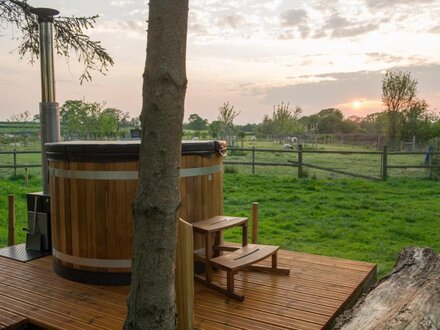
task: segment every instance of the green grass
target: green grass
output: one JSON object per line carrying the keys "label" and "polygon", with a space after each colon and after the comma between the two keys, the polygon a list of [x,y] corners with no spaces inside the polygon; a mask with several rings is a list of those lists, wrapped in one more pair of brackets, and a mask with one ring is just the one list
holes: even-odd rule
{"label": "green grass", "polygon": [[[391,270],[399,251],[406,246],[428,246],[440,252],[440,241],[438,237],[440,225],[440,205],[438,201],[439,181],[410,179],[392,180],[385,182],[375,182],[351,179],[302,179],[274,176],[257,176],[238,174],[226,174],[224,180],[225,214],[250,217],[252,202],[260,202],[260,220],[259,227],[260,243],[280,245],[284,249],[378,263],[378,273],[381,277]],[[240,241],[240,230],[229,230],[224,237],[228,240]]]}
{"label": "green grass", "polygon": [[[227,173],[224,177],[225,214],[250,217],[252,201],[260,202],[260,243],[280,245],[284,249],[372,262],[378,264],[379,277],[390,271],[401,248],[411,245],[431,247],[440,252],[440,244],[438,228],[440,228],[440,204],[438,200],[440,181],[410,178],[392,179],[385,182],[351,179],[296,179],[293,174],[287,175],[254,175],[239,173]],[[29,185],[25,186],[23,173],[19,172],[18,178],[14,179],[10,176],[0,181],[0,246],[6,245],[7,237],[7,194],[16,194],[17,242],[23,242],[26,234],[21,230],[27,224],[25,193],[41,191],[39,172],[30,174]],[[240,230],[231,230],[226,233],[226,240],[240,241]]]}
{"label": "green grass", "polygon": [[25,181],[23,175],[18,175],[17,178],[4,179],[0,181],[0,247],[7,245],[8,217],[8,194],[14,194],[16,202],[15,204],[16,212],[16,242],[20,243],[24,242],[26,233],[21,229],[27,227],[27,217],[26,194],[30,192],[36,192],[41,191],[41,180],[40,176],[30,175],[29,179],[28,186],[25,185]]}

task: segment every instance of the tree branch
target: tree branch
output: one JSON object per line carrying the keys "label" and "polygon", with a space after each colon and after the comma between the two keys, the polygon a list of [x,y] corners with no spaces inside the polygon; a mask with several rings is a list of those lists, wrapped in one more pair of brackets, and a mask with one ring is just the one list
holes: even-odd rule
{"label": "tree branch", "polygon": [[[93,28],[99,15],[88,17],[54,17],[54,47],[57,54],[69,59],[73,51],[78,62],[83,63],[83,71],[79,79],[81,83],[92,80],[92,71],[97,71],[105,75],[105,74],[114,63],[112,58],[100,42],[91,40],[84,32],[89,29]],[[37,15],[32,13],[33,7],[27,4],[27,0],[0,0],[0,28],[5,28],[9,25],[16,27],[21,33],[21,35],[13,38],[19,41],[18,52],[21,57],[29,56],[29,60],[32,64],[39,56],[39,25]]]}

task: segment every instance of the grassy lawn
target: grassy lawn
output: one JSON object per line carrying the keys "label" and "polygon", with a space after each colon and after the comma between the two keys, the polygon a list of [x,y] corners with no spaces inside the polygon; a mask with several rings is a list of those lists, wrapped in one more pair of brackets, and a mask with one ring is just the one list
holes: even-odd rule
{"label": "grassy lawn", "polygon": [[[440,205],[438,201],[439,181],[409,179],[391,180],[387,182],[375,182],[351,179],[306,179],[298,180],[294,178],[271,176],[256,176],[240,174],[226,174],[224,180],[225,202],[225,214],[250,217],[252,201],[260,202],[260,225],[259,234],[261,243],[280,245],[284,249],[316,254],[373,262],[378,264],[379,278],[390,271],[400,250],[405,246],[428,246],[440,253],[440,244],[438,228],[440,228]],[[227,240],[240,241],[240,231],[232,230],[224,235]]]}
{"label": "grassy lawn", "polygon": [[[440,181],[410,178],[391,179],[386,182],[374,182],[366,180],[348,179],[295,179],[293,168],[283,170],[290,171],[290,175],[252,175],[241,172],[234,174],[225,174],[224,178],[225,214],[240,216],[250,216],[252,202],[256,201],[260,203],[260,243],[281,245],[283,249],[373,262],[378,264],[379,277],[385,275],[392,267],[401,248],[408,245],[429,246],[440,252],[439,227],[440,229],[440,204],[438,199],[440,187]],[[7,239],[7,195],[11,193],[16,194],[17,242],[24,242],[25,234],[21,229],[27,226],[25,197],[27,192],[41,191],[39,174],[31,173],[28,187],[25,186],[23,174],[19,172],[18,179],[5,178],[0,181],[0,246],[5,246]],[[226,233],[226,240],[240,241],[239,231],[231,230]]]}

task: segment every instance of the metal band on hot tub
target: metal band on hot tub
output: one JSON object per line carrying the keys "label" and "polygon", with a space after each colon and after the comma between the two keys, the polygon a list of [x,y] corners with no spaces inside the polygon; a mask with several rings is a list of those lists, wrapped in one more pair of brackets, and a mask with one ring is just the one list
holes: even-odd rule
{"label": "metal band on hot tub", "polygon": [[[110,171],[72,170],[53,168],[49,168],[49,173],[51,176],[65,178],[73,179],[96,180],[138,180],[138,171]],[[206,167],[190,168],[180,169],[180,177],[190,177],[197,176],[214,174],[219,172],[223,170],[223,165],[219,164],[214,166]]]}

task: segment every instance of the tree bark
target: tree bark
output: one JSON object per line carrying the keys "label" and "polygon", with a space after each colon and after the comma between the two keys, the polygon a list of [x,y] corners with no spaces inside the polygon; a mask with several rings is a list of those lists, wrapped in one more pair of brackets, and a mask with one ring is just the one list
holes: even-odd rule
{"label": "tree bark", "polygon": [[353,329],[387,329],[391,330],[404,329],[440,329],[440,257],[433,249],[425,248],[406,247],[400,254],[393,271],[382,279],[377,287],[373,290],[351,310],[344,313],[336,320],[334,329],[342,329],[346,330]]}
{"label": "tree bark", "polygon": [[125,325],[125,329],[175,329],[177,324],[174,283],[176,246],[176,227],[180,203],[179,178],[184,101],[187,83],[185,66],[188,11],[188,0],[150,0],[149,9],[149,21],[146,64],[143,76],[143,101],[141,117],[142,133],[140,156],[139,179],[133,207],[133,215],[134,227],[132,277],[128,305],[128,313]]}

